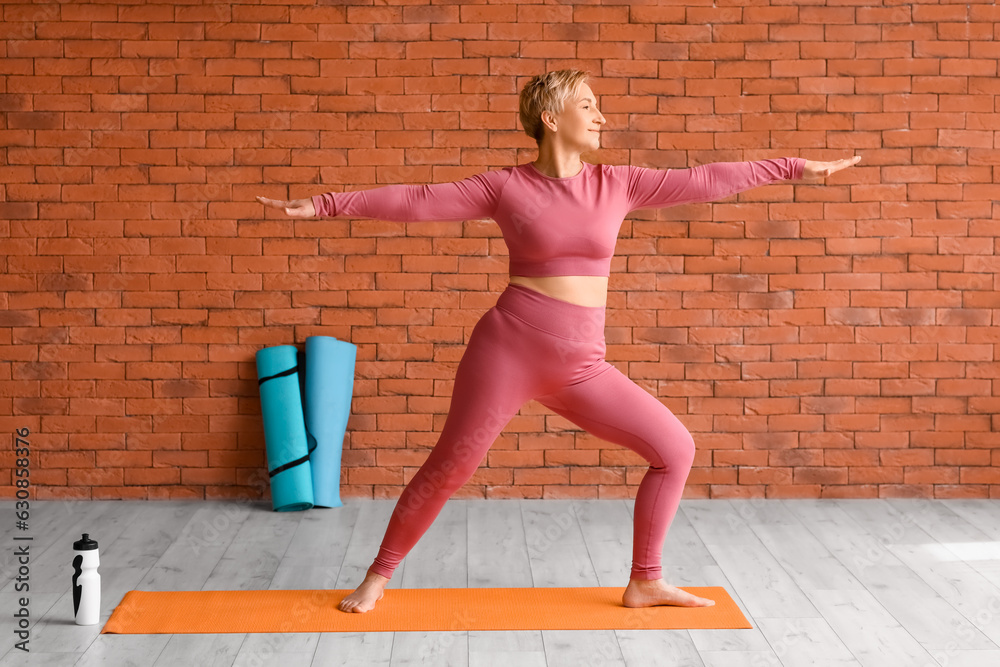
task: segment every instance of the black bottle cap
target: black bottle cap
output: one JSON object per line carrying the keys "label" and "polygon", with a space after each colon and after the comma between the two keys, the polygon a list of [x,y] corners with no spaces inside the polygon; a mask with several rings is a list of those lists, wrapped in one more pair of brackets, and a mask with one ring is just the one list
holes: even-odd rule
{"label": "black bottle cap", "polygon": [[73,546],[74,550],[94,550],[98,549],[98,543],[95,541],[89,538],[89,534],[84,533],[81,540],[74,542]]}

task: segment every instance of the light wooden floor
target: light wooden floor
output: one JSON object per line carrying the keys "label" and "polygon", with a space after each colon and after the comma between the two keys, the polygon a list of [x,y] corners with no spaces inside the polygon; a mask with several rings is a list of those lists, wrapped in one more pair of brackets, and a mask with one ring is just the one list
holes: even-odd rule
{"label": "light wooden floor", "polygon": [[[100,635],[100,630],[127,590],[352,588],[359,583],[376,552],[395,501],[347,500],[343,508],[275,514],[268,503],[57,501],[31,504],[30,610],[32,618],[30,659],[12,647],[17,594],[14,588],[14,503],[3,502],[0,606],[0,665],[273,666],[389,665],[528,666],[680,665],[742,667],[827,665],[984,667],[1000,665],[1000,500],[683,500],[666,541],[663,561],[666,581],[679,586],[725,586],[755,628],[742,630],[327,633],[183,635]],[[452,500],[396,572],[389,587],[623,586],[627,583],[631,557],[632,500]],[[103,614],[97,626],[75,626],[72,614],[71,575],[72,544],[85,530],[100,542]]]}

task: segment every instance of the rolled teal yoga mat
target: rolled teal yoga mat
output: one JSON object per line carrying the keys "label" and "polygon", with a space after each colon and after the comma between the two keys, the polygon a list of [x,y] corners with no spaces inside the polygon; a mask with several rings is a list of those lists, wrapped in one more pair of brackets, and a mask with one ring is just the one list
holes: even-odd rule
{"label": "rolled teal yoga mat", "polygon": [[311,470],[315,506],[321,507],[341,507],[340,482],[342,448],[351,406],[355,373],[356,345],[327,336],[311,336],[306,338],[305,406],[304,410],[307,435],[311,452]]}
{"label": "rolled teal yoga mat", "polygon": [[303,412],[299,374],[300,367],[297,348],[291,344],[265,348],[258,351],[256,357],[265,441],[273,507],[274,511],[296,511],[310,509],[314,504],[310,457]]}

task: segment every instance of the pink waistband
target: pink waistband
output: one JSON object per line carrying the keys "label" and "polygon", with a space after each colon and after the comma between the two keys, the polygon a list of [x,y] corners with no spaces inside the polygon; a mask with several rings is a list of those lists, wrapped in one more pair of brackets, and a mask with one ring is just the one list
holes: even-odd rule
{"label": "pink waistband", "polygon": [[583,306],[549,296],[520,284],[510,283],[497,300],[496,307],[509,312],[532,325],[555,335],[576,340],[591,340],[603,338],[604,334],[606,308],[602,306]]}

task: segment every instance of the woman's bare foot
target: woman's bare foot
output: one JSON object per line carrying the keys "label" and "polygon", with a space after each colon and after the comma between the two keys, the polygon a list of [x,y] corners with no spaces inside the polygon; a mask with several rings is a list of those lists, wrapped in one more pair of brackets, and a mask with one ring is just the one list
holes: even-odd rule
{"label": "woman's bare foot", "polygon": [[714,600],[699,597],[675,587],[666,584],[662,578],[653,580],[643,580],[631,579],[623,595],[623,604],[627,607],[644,607],[660,605],[669,605],[693,607],[702,606],[711,606],[715,604]]}
{"label": "woman's bare foot", "polygon": [[363,613],[371,610],[375,607],[375,603],[383,597],[383,591],[389,579],[381,575],[369,571],[361,585],[352,593],[343,598],[338,606],[341,611]]}

